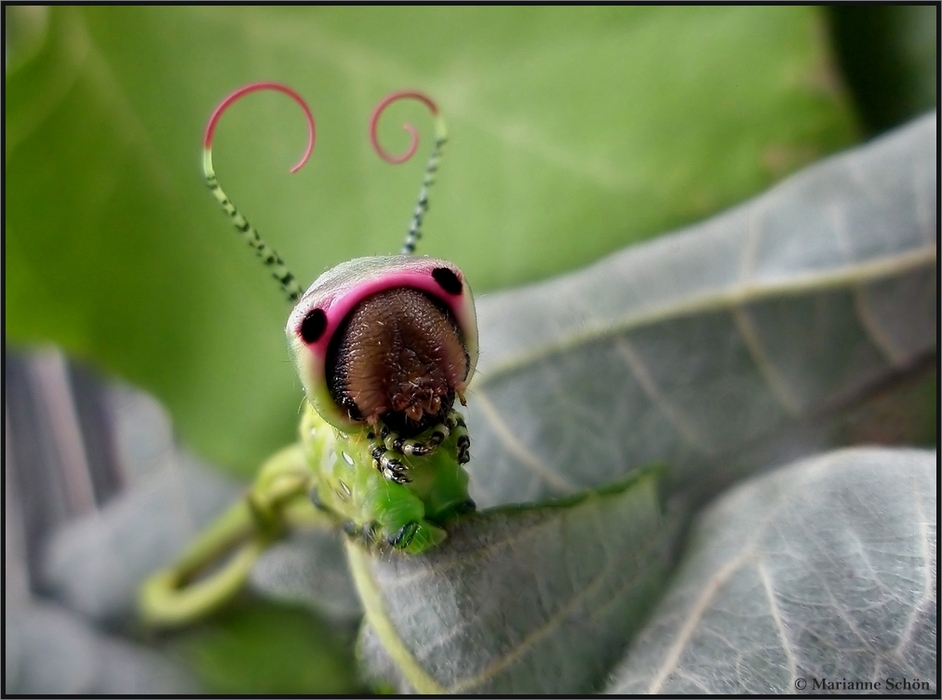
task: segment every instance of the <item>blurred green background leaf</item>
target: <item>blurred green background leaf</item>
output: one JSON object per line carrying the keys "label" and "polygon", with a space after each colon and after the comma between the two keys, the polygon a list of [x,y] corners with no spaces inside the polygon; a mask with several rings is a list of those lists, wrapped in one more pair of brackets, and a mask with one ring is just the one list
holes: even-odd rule
{"label": "blurred green background leaf", "polygon": [[[427,90],[440,103],[451,133],[420,252],[452,259],[465,270],[478,293],[552,276],[636,241],[699,220],[745,199],[806,164],[935,105],[937,8],[897,6],[883,9],[783,7],[478,8],[6,7],[6,327],[9,343],[51,342],[154,393],[172,409],[175,427],[200,454],[247,476],[264,456],[294,437],[301,392],[281,335],[288,308],[206,191],[199,170],[201,133],[211,109],[232,89],[255,80],[281,80],[302,91],[318,118],[319,143],[311,163],[293,177],[286,173],[303,149],[303,121],[295,105],[280,95],[259,93],[229,112],[217,132],[216,163],[222,184],[304,283],[342,259],[397,250],[420,182],[424,157],[395,170],[379,161],[366,144],[366,121],[378,98],[404,86]],[[349,665],[337,662],[336,637],[280,609],[260,619],[240,608],[177,641],[182,654],[216,690],[228,690],[227,677],[260,692],[335,692],[352,687]],[[256,676],[244,662],[262,654],[252,640],[276,640],[283,632],[294,652],[324,662],[317,679],[289,663],[278,678]],[[392,150],[405,144],[397,125],[408,118],[429,134],[429,117],[404,105],[388,113],[382,131]],[[304,639],[319,634],[315,650]]]}
{"label": "blurred green background leaf", "polygon": [[224,694],[304,694],[314,692],[325,694],[348,694],[364,690],[358,683],[342,638],[324,622],[305,613],[302,609],[256,601],[244,601],[229,608],[212,620],[187,630],[169,641],[164,648],[172,658],[187,660],[197,671],[206,691]]}
{"label": "blurred green background leaf", "polygon": [[[426,90],[438,100],[452,130],[420,252],[451,258],[464,269],[477,292],[541,278],[584,264],[628,243],[700,218],[746,198],[787,173],[856,139],[855,120],[830,58],[823,12],[815,8],[381,8],[56,7],[41,16],[22,8],[7,9],[23,37],[7,75],[7,331],[14,342],[51,340],[154,393],[169,405],[183,438],[210,459],[249,473],[264,456],[293,437],[301,391],[284,346],[282,296],[231,229],[204,188],[199,172],[200,136],[210,111],[230,90],[254,80],[279,80],[294,86],[312,103],[320,135],[313,162],[291,178],[287,172],[303,148],[303,120],[295,104],[276,93],[255,95],[227,114],[216,135],[216,167],[224,188],[305,283],[341,259],[397,250],[421,179],[424,158],[394,170],[371,153],[364,134],[371,107],[386,93],[406,86]],[[390,148],[403,147],[400,121],[411,118],[427,134],[429,117],[404,105],[388,113],[383,129]]]}

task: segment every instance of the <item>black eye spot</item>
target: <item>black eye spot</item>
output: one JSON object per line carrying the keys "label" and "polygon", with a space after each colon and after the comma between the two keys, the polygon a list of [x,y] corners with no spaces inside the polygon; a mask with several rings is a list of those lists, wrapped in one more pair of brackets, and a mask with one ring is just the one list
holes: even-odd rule
{"label": "black eye spot", "polygon": [[305,317],[300,326],[299,333],[302,339],[306,343],[312,343],[318,340],[326,330],[327,320],[325,312],[320,309],[312,309]]}
{"label": "black eye spot", "polygon": [[452,295],[457,295],[461,293],[463,285],[461,281],[453,271],[448,268],[440,267],[432,270],[432,276],[444,291]]}

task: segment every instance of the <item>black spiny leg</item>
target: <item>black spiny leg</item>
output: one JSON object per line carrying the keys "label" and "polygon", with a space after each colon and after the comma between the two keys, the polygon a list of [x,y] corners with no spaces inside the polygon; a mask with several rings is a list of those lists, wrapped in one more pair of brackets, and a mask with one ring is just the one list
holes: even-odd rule
{"label": "black spiny leg", "polygon": [[374,465],[387,479],[400,484],[412,481],[406,476],[408,466],[394,456],[398,454],[419,457],[423,457],[432,453],[452,434],[456,435],[457,462],[465,465],[470,459],[470,442],[465,421],[459,412],[452,409],[442,422],[432,428],[426,440],[405,439],[385,425],[380,428],[379,437],[373,432],[368,433],[371,453]]}
{"label": "black spiny leg", "polygon": [[411,521],[401,527],[398,531],[387,536],[387,540],[388,544],[395,548],[400,549],[407,547],[411,542],[419,528],[419,523],[416,521]]}
{"label": "black spiny leg", "polygon": [[[393,452],[384,445],[384,443],[376,439],[375,434],[371,432],[367,435],[370,442],[370,447],[371,455],[374,465],[385,478],[395,483],[402,484],[409,483],[411,480],[405,474],[407,467],[404,463],[392,456]],[[384,426],[383,431],[387,430]]]}
{"label": "black spiny leg", "polygon": [[383,443],[388,450],[411,456],[422,457],[432,453],[450,434],[449,428],[443,423],[434,427],[428,439],[424,441],[413,439],[405,440],[395,432],[384,426],[381,432]]}
{"label": "black spiny leg", "polygon": [[452,410],[446,418],[446,424],[450,425],[452,430],[457,436],[456,444],[458,460],[459,464],[466,464],[470,459],[470,439],[467,430],[466,424],[462,416],[456,411]]}
{"label": "black spiny leg", "polygon": [[381,436],[383,444],[388,451],[413,456],[421,457],[433,453],[453,432],[458,434],[457,445],[459,463],[464,464],[469,460],[469,451],[470,441],[464,419],[458,412],[452,409],[442,422],[432,428],[428,438],[423,441],[415,439],[404,439],[394,431],[384,426],[381,431]]}

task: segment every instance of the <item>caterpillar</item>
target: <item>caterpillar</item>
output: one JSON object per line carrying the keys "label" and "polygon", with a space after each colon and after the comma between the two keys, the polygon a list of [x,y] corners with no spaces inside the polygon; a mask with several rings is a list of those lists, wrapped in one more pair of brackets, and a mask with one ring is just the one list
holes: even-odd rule
{"label": "caterpillar", "polygon": [[[308,148],[290,172],[297,172],[310,158],[315,142],[315,122],[310,108],[299,94],[281,83],[259,82],[235,90],[218,105],[208,121],[203,142],[203,170],[208,187],[237,230],[268,268],[293,306],[286,325],[286,339],[305,393],[298,443],[267,461],[245,498],[194,543],[173,565],[151,576],[141,589],[140,606],[144,619],[157,624],[177,624],[216,605],[242,585],[253,560],[272,539],[284,533],[286,507],[302,498],[336,522],[349,535],[369,545],[416,555],[440,543],[448,536],[442,525],[455,516],[474,511],[464,466],[470,460],[470,440],[464,419],[454,404],[465,404],[465,392],[479,355],[473,293],[461,270],[450,261],[414,256],[448,130],[435,103],[422,92],[403,91],[390,94],[376,106],[369,123],[369,138],[378,155],[390,163],[406,162],[418,150],[418,132],[412,124],[403,125],[412,140],[405,154],[391,155],[380,145],[376,128],[387,106],[404,98],[419,101],[429,109],[435,121],[435,139],[400,255],[364,257],[344,262],[322,274],[304,291],[277,252],[267,244],[221,189],[211,160],[215,127],[228,108],[245,96],[261,90],[281,91],[302,108],[308,125]],[[248,531],[247,540],[225,566],[201,582],[190,581],[208,557],[219,553]]]}

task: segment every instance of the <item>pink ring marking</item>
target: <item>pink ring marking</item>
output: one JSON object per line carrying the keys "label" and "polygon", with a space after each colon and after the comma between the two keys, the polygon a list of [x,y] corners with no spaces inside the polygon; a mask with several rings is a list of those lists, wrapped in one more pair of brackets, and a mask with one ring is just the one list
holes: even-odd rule
{"label": "pink ring marking", "polygon": [[300,169],[308,160],[313,150],[315,141],[315,122],[310,109],[302,97],[296,92],[283,84],[272,82],[258,82],[243,87],[233,92],[218,105],[211,116],[206,128],[204,139],[204,149],[211,150],[213,136],[217,123],[224,112],[235,102],[245,95],[256,91],[268,89],[282,92],[296,101],[304,111],[308,127],[308,142],[306,150],[302,158],[289,172],[293,173]]}
{"label": "pink ring marking", "polygon": [[434,116],[438,116],[438,107],[426,94],[416,91],[398,91],[387,96],[376,106],[371,117],[369,127],[370,142],[378,155],[389,163],[398,164],[408,161],[417,150],[419,141],[417,129],[412,123],[404,123],[403,127],[411,136],[410,146],[406,152],[399,156],[392,155],[379,144],[377,133],[378,122],[385,109],[392,103],[401,99],[413,99],[423,102],[429,109]]}
{"label": "pink ring marking", "polygon": [[[428,269],[415,269],[378,275],[320,303],[315,306],[323,311],[327,318],[327,325],[322,335],[315,341],[308,345],[320,358],[326,358],[329,345],[338,328],[360,302],[368,297],[383,291],[396,288],[410,288],[424,292],[433,298],[443,301],[460,324],[466,323],[466,315],[463,310],[462,305],[465,295],[464,286],[460,294],[444,299],[440,287],[430,274],[433,267],[442,261],[430,260]],[[452,268],[463,282],[464,278],[457,269]]]}

